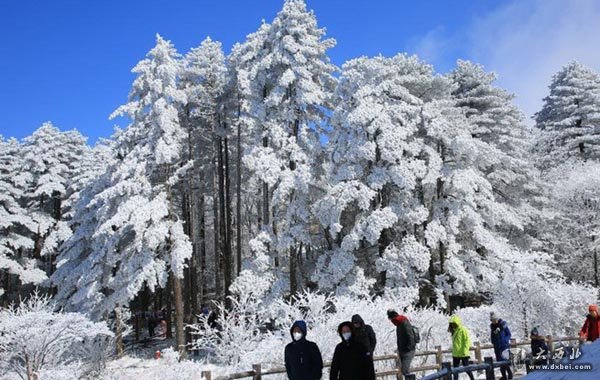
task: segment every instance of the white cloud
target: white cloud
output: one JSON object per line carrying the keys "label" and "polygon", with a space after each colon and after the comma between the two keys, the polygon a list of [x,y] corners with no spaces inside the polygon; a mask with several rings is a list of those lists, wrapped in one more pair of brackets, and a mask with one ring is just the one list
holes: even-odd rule
{"label": "white cloud", "polygon": [[541,108],[542,100],[547,94],[552,76],[564,65],[576,60],[600,72],[600,0],[513,0],[503,4],[482,17],[448,35],[443,27],[438,26],[411,44],[416,53],[439,68],[446,69],[450,61],[457,57],[471,60],[483,64],[487,70],[494,71],[499,75],[498,85],[515,94],[517,103],[528,118],[528,122],[532,123],[530,117]]}
{"label": "white cloud", "polygon": [[452,42],[451,38],[447,37],[445,28],[441,25],[431,30],[426,35],[418,38],[414,38],[407,44],[412,48],[410,50],[419,56],[424,61],[435,64],[443,61],[445,57],[449,52]]}
{"label": "white cloud", "polygon": [[496,71],[500,76],[498,84],[517,95],[516,101],[528,117],[541,108],[542,100],[547,94],[551,77],[564,65],[574,60],[578,61],[600,72],[600,0],[534,0],[522,1],[516,0],[491,13],[471,26],[469,32],[472,59],[483,63],[488,70]]}

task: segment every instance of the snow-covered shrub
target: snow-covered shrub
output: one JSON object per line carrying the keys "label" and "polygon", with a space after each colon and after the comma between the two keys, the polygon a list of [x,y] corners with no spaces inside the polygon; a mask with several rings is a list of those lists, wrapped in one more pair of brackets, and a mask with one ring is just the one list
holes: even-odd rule
{"label": "snow-covered shrub", "polygon": [[254,297],[246,297],[239,299],[231,298],[231,308],[227,309],[223,303],[216,303],[216,326],[210,326],[209,317],[204,315],[199,316],[199,323],[189,326],[192,334],[197,337],[191,349],[207,350],[213,354],[215,362],[234,365],[242,360],[251,352],[260,341],[268,337],[268,333],[261,335],[260,330],[264,323],[257,313],[260,302]]}
{"label": "snow-covered shrub", "polygon": [[[383,297],[373,299],[347,295],[343,296],[310,292],[303,292],[288,300],[276,300],[267,304],[250,296],[234,301],[231,309],[227,312],[223,305],[218,305],[217,328],[210,328],[207,317],[201,316],[200,323],[190,327],[197,338],[193,346],[194,349],[209,350],[213,355],[210,360],[233,371],[249,370],[253,364],[260,363],[265,367],[277,367],[282,365],[285,345],[291,341],[289,328],[295,320],[301,319],[306,321],[308,328],[307,339],[316,342],[320,349],[324,360],[331,360],[335,346],[341,341],[336,330],[341,322],[350,320],[353,314],[359,314],[376,330],[378,343],[375,355],[392,354],[396,349],[396,340],[395,327],[387,318],[387,310],[391,308],[402,311],[421,329],[422,337],[421,348],[426,349],[439,345],[447,346],[449,338],[446,331],[448,316],[435,309],[417,309],[410,306],[418,295],[417,289],[407,288],[399,288]],[[380,363],[381,368],[389,368],[390,363]]]}
{"label": "snow-covered shrub", "polygon": [[587,305],[596,301],[597,291],[594,287],[566,282],[563,275],[557,271],[551,269],[545,264],[551,260],[540,253],[524,255],[514,263],[511,273],[506,275],[496,286],[493,296],[495,311],[510,323],[513,336],[518,339],[527,338],[531,329],[535,326],[542,326],[547,333],[557,336],[576,335],[580,328],[586,313]]}
{"label": "snow-covered shrub", "polygon": [[22,378],[29,378],[35,374],[39,375],[45,371],[49,371],[66,366],[77,368],[78,376],[83,377],[88,370],[93,371],[93,367],[86,367],[84,363],[97,359],[96,354],[106,348],[105,344],[113,335],[104,322],[93,322],[83,315],[78,313],[62,313],[54,311],[54,306],[49,297],[34,293],[30,298],[21,302],[18,306],[12,305],[6,309],[0,310],[0,367],[4,372],[14,372]]}

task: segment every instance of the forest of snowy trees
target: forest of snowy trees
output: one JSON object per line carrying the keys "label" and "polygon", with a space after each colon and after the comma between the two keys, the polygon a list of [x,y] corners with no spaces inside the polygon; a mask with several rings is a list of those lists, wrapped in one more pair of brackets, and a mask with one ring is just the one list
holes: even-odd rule
{"label": "forest of snowy trees", "polygon": [[279,14],[225,54],[221,43],[208,38],[184,55],[158,34],[154,48],[132,69],[136,76],[126,101],[110,117],[126,117],[130,124],[91,148],[78,131],[62,131],[48,122],[24,140],[0,139],[0,302],[5,307],[40,288],[62,311],[83,313],[93,321],[110,321],[118,335],[133,313],[154,310],[172,310],[173,337],[183,353],[193,337],[185,325],[194,324],[201,305],[214,301],[226,311],[252,299],[264,306],[308,295],[361,300],[404,300],[410,307],[448,312],[466,306],[492,305],[528,316],[532,324],[541,313],[559,330],[565,313],[583,313],[588,302],[595,301],[600,280],[598,260],[600,221],[600,75],[576,62],[564,66],[549,83],[549,92],[531,127],[513,101],[513,95],[495,85],[495,75],[474,62],[458,61],[452,71],[442,74],[414,55],[358,57],[337,68],[327,56],[334,43],[302,0],[286,0]]}

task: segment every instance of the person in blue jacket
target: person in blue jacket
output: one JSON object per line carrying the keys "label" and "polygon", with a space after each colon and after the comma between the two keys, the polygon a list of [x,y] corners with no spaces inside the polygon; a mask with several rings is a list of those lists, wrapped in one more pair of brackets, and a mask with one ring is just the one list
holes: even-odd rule
{"label": "person in blue jacket", "polygon": [[[496,315],[493,311],[490,316],[491,341],[494,347],[495,356],[497,361],[504,361],[509,360],[509,356],[511,333],[507,323]],[[502,375],[501,379],[504,380],[513,379],[513,374],[509,364],[508,365],[500,367]]]}
{"label": "person in blue jacket", "polygon": [[290,330],[292,338],[292,342],[286,345],[284,353],[285,359],[285,365],[288,379],[293,380],[319,380],[322,376],[323,363],[321,353],[316,343],[306,340],[307,330],[307,326],[304,321],[299,320],[294,322]]}

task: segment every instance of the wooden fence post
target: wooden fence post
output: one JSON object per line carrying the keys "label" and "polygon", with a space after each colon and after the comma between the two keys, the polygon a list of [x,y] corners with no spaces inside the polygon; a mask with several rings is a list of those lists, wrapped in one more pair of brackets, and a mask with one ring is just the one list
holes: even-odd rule
{"label": "wooden fence post", "polygon": [[443,380],[452,380],[452,375],[451,370],[452,366],[450,362],[443,362],[442,365],[442,369],[446,368],[449,371],[447,375],[445,376],[444,376]]}
{"label": "wooden fence post", "polygon": [[440,346],[436,346],[435,348],[437,352],[436,353],[436,363],[441,370],[442,367],[443,356],[442,347]]}
{"label": "wooden fence post", "polygon": [[474,343],[475,349],[475,356],[477,363],[482,363],[482,355],[481,346],[480,342],[476,342]]}
{"label": "wooden fence post", "polygon": [[488,366],[485,371],[486,375],[486,380],[495,380],[495,373],[493,365],[494,361],[492,357],[485,357],[484,361]]}
{"label": "wooden fence post", "polygon": [[204,380],[212,380],[211,371],[201,371],[201,378]]}
{"label": "wooden fence post", "polygon": [[253,366],[252,365],[254,373],[253,380],[260,380],[262,379],[261,374],[261,364],[255,364]]}
{"label": "wooden fence post", "polygon": [[550,335],[547,336],[548,354],[550,361],[554,356],[554,346],[553,337]]}

